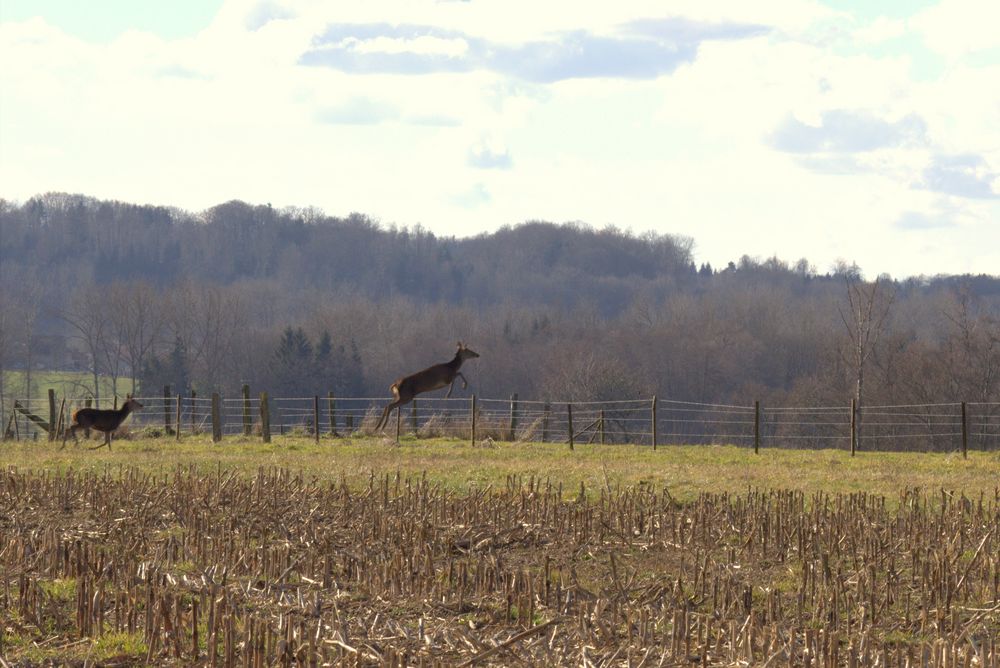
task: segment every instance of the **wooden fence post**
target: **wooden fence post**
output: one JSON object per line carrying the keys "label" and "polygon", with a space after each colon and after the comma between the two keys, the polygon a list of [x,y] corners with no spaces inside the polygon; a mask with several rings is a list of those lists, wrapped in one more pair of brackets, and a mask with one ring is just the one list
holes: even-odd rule
{"label": "wooden fence post", "polygon": [[551,409],[550,404],[547,400],[544,404],[543,409],[542,436],[541,438],[542,442],[546,442],[549,437],[549,427],[550,411]]}
{"label": "wooden fence post", "polygon": [[191,430],[192,434],[196,434],[196,399],[197,397],[196,392],[193,388],[191,391],[191,407],[190,414]]}
{"label": "wooden fence post", "polygon": [[314,438],[316,443],[319,443],[320,437],[320,429],[319,425],[320,421],[320,407],[318,395],[314,395],[314,407],[313,405],[314,413]]}
{"label": "wooden fence post", "polygon": [[328,410],[329,430],[331,435],[338,436],[336,420],[336,406],[334,394],[332,391],[328,391],[327,402],[328,400]]}
{"label": "wooden fence post", "polygon": [[851,449],[851,457],[855,456],[857,445],[857,435],[856,424],[857,410],[856,399],[852,397],[850,412],[850,427]]}
{"label": "wooden fence post", "polygon": [[655,394],[652,398],[651,407],[651,431],[652,445],[654,452],[657,448],[657,398]]}
{"label": "wooden fence post", "polygon": [[574,445],[573,423],[572,414],[572,404],[567,402],[567,420],[569,439],[568,438],[570,451],[575,450]]}
{"label": "wooden fence post", "polygon": [[61,403],[58,416],[58,420],[56,428],[55,433],[57,437],[63,435],[65,428],[64,418],[65,419],[66,398],[64,396]]}
{"label": "wooden fence post", "polygon": [[476,395],[474,393],[471,398],[470,407],[471,426],[470,437],[471,445],[475,446],[476,438],[477,403]]}
{"label": "wooden fence post", "polygon": [[411,425],[414,435],[416,435],[418,428],[418,417],[417,400],[415,397],[411,402]]}
{"label": "wooden fence post", "polygon": [[517,419],[518,397],[518,393],[511,394],[510,402],[509,425],[509,440],[513,442],[516,438]]}
{"label": "wooden fence post", "polygon": [[176,396],[176,418],[175,422],[177,426],[175,433],[177,439],[179,442],[181,437],[182,413],[182,407],[183,397],[180,391]]}
{"label": "wooden fence post", "polygon": [[605,434],[605,411],[603,407],[600,410],[600,420],[599,427],[600,441],[602,445],[606,445]]}
{"label": "wooden fence post", "polygon": [[396,412],[395,439],[397,443],[400,441],[401,425],[401,407],[396,407]]}
{"label": "wooden fence post", "polygon": [[164,433],[167,437],[172,434],[171,414],[172,416],[170,397],[170,385],[168,384],[163,386],[163,399],[164,421]]}
{"label": "wooden fence post", "polygon": [[754,409],[755,409],[754,418],[754,450],[755,454],[759,454],[760,436],[760,404],[759,400],[755,400]]}
{"label": "wooden fence post", "polygon": [[260,393],[260,407],[259,407],[261,419],[262,439],[264,443],[271,443],[270,424],[270,420],[267,391],[265,391]]}
{"label": "wooden fence post", "polygon": [[248,384],[244,384],[242,387],[242,412],[243,430],[244,436],[250,436],[252,432],[252,424],[250,398],[250,388]]}
{"label": "wooden fence post", "polygon": [[57,419],[55,395],[55,390],[50,388],[48,391],[49,413],[49,419],[48,440],[55,440],[55,435]]}
{"label": "wooden fence post", "polygon": [[213,442],[217,442],[221,441],[222,437],[221,410],[220,409],[220,395],[216,392],[212,394],[211,401],[212,425],[212,438]]}
{"label": "wooden fence post", "polygon": [[967,459],[968,437],[967,405],[964,400],[961,404],[961,441],[963,458]]}
{"label": "wooden fence post", "polygon": [[353,434],[354,430],[354,418],[353,414],[349,413],[346,416],[346,428],[348,435]]}

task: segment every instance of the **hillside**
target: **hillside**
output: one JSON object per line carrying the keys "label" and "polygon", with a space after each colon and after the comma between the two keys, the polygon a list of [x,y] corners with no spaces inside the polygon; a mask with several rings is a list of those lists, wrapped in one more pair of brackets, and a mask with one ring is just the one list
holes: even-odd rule
{"label": "hillside", "polygon": [[[276,209],[233,201],[197,213],[52,193],[21,203],[0,200],[0,278],[5,307],[0,310],[0,369],[55,369],[137,380],[138,386],[233,390],[243,383],[288,394],[336,391],[342,396],[381,396],[398,375],[450,358],[456,340],[465,340],[482,355],[470,370],[471,390],[481,395],[593,399],[658,395],[696,401],[760,398],[773,404],[841,405],[857,392],[858,371],[864,371],[864,402],[999,401],[1000,385],[1000,276],[953,276],[865,279],[846,261],[821,274],[807,261],[743,257],[718,268],[696,263],[694,239],[665,234],[638,236],[619,229],[533,221],[466,238],[439,237],[425,229],[386,226],[357,213],[340,219],[309,208]],[[854,347],[856,300],[869,295],[879,308],[878,336],[871,337],[861,363]],[[28,390],[12,376],[0,385],[0,400]]]}

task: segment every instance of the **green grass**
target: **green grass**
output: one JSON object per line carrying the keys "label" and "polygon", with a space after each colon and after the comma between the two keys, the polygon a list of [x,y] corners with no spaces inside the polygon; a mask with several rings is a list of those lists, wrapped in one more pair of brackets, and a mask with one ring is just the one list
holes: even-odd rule
{"label": "green grass", "polygon": [[89,659],[96,662],[107,661],[114,659],[118,659],[126,663],[128,658],[137,659],[146,655],[147,647],[141,632],[130,633],[124,632],[112,632],[103,635],[94,640],[92,650],[88,650]]}
{"label": "green grass", "polygon": [[40,582],[41,588],[51,597],[56,600],[67,602],[72,601],[77,596],[77,583],[75,578],[64,578],[53,580]]}
{"label": "green grass", "polygon": [[[48,389],[55,389],[57,398],[68,397],[88,396],[93,393],[94,387],[92,374],[85,372],[53,371],[36,370],[32,374],[32,400],[46,400]],[[5,394],[14,399],[25,400],[25,372],[12,370],[3,371],[4,377]],[[101,397],[109,397],[113,395],[112,382],[108,376],[99,376]],[[119,396],[123,396],[132,390],[131,377],[119,377],[117,387]]]}
{"label": "green grass", "polygon": [[112,449],[88,450],[83,442],[77,448],[70,443],[63,451],[49,441],[0,443],[0,467],[58,470],[103,470],[108,467],[133,466],[145,471],[164,473],[181,466],[214,471],[217,467],[249,474],[263,468],[285,468],[322,478],[347,481],[352,486],[366,485],[370,476],[400,473],[405,477],[425,475],[433,482],[454,490],[504,486],[509,475],[527,481],[532,477],[563,486],[564,494],[578,494],[581,483],[591,495],[605,487],[651,485],[657,489],[667,488],[677,500],[688,500],[703,492],[744,492],[748,487],[834,493],[869,492],[894,497],[904,489],[953,490],[972,496],[994,493],[1000,479],[1000,452],[970,452],[967,460],[956,454],[898,453],[860,453],[853,459],[847,451],[765,449],[757,456],[750,449],[728,446],[669,446],[656,449],[634,446],[579,446],[571,453],[565,445],[529,443],[500,443],[490,447],[474,447],[464,440],[404,440],[399,446],[386,439],[323,439],[318,445],[310,438],[278,437],[269,445],[256,438],[228,438],[217,445],[201,436],[181,439],[155,438],[116,441]]}
{"label": "green grass", "polygon": [[46,640],[24,635],[16,635],[6,638],[6,644],[12,654],[13,665],[99,665],[105,662],[118,665],[138,665],[147,652],[147,646],[140,631],[130,634],[126,632],[109,632],[99,637],[66,643],[53,647],[43,646],[37,643]]}

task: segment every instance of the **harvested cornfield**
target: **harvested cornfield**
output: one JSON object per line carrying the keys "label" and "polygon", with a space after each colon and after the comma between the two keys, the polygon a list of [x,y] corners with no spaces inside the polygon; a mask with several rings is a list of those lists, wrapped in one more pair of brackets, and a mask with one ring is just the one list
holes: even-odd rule
{"label": "harvested cornfield", "polygon": [[8,664],[282,666],[356,665],[813,666],[999,666],[1000,657],[1000,491],[974,498],[943,492],[908,491],[890,499],[865,494],[808,496],[792,491],[747,490],[743,495],[703,494],[685,505],[649,486],[570,491],[537,479],[509,479],[505,488],[453,492],[420,478],[375,473],[360,488],[281,470],[260,470],[256,476],[182,469],[159,477],[128,468],[97,473],[4,471],[0,480],[0,654]]}

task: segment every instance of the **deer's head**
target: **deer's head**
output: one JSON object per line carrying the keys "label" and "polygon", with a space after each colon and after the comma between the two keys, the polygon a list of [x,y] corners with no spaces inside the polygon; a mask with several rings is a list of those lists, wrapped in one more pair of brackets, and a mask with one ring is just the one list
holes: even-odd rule
{"label": "deer's head", "polygon": [[467,359],[478,358],[479,354],[469,348],[463,343],[459,340],[457,354],[463,361]]}
{"label": "deer's head", "polygon": [[143,405],[135,399],[130,394],[126,396],[126,400],[122,407],[127,408],[128,411],[134,411],[143,408]]}

